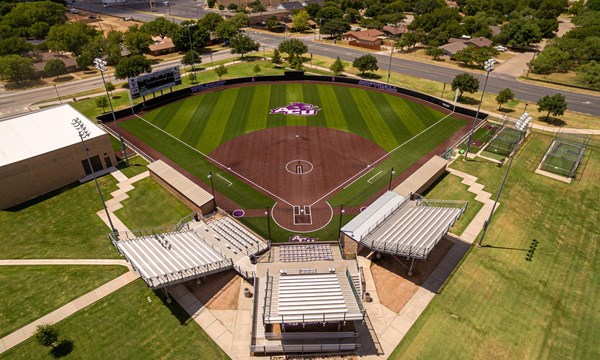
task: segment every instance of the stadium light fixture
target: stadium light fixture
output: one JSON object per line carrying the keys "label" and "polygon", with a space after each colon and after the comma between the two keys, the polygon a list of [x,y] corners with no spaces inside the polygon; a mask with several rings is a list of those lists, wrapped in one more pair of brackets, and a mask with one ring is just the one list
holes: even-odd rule
{"label": "stadium light fixture", "polygon": [[212,192],[213,198],[213,200],[215,204],[215,209],[217,206],[215,192],[213,180],[212,176],[212,172],[210,170],[209,173],[208,177],[210,180]]}
{"label": "stadium light fixture", "polygon": [[116,234],[117,232],[114,226],[106,205],[93,167],[91,161],[89,157],[88,150],[85,144],[85,139],[91,135],[91,131],[88,130],[86,126],[79,118],[74,118],[76,119],[72,119],[71,123],[77,131],[80,138],[90,170],[93,176],[97,190],[99,196],[103,206],[113,234]]}
{"label": "stadium light fixture", "polygon": [[125,159],[126,164],[129,165],[128,157],[123,138],[121,135],[119,126],[115,115],[113,106],[112,101],[107,88],[105,80],[104,73],[107,70],[106,65],[108,63],[100,58],[96,58],[93,62],[95,67],[100,70],[105,90],[109,103],[114,124],[121,144],[121,148],[123,152]]}
{"label": "stadium light fixture", "polygon": [[192,60],[192,71],[194,75],[194,83],[198,82],[197,81],[197,77],[194,64],[194,55],[193,50],[191,32],[191,28],[196,25],[192,23],[188,23],[190,24],[182,25],[182,26],[187,28],[188,30],[189,43],[191,58],[192,56],[191,62]]}
{"label": "stadium light fixture", "polygon": [[497,62],[493,59],[489,59],[485,61],[484,66],[486,73],[485,81],[483,90],[477,110],[475,118],[473,122],[472,128],[468,138],[466,150],[464,156],[464,160],[466,160],[470,149],[470,147],[476,126],[479,122],[478,119],[481,107],[485,94],[489,76],[493,69],[493,65]]}
{"label": "stadium light fixture", "polygon": [[511,155],[509,162],[499,189],[496,196],[494,203],[487,220],[484,223],[483,230],[480,238],[478,242],[477,247],[482,247],[482,243],[484,239],[487,229],[488,228],[502,191],[508,176],[514,157],[523,138],[527,129],[527,126],[533,118],[528,113],[524,113],[519,119],[515,127],[520,131],[519,138]]}
{"label": "stadium light fixture", "polygon": [[338,241],[341,241],[341,232],[343,217],[343,215],[345,212],[343,203],[340,208],[340,212],[339,227],[338,237]]}
{"label": "stadium light fixture", "polygon": [[396,172],[395,171],[393,167],[390,174],[390,177],[388,191],[391,191],[393,176],[394,176]]}
{"label": "stadium light fixture", "polygon": [[267,219],[268,235],[268,241],[271,241],[270,223],[270,209],[271,208],[267,207],[266,208],[265,214]]}

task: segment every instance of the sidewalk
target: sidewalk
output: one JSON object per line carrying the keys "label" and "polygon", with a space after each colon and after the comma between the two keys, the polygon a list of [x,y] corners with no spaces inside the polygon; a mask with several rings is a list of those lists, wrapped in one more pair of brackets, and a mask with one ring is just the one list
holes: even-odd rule
{"label": "sidewalk", "polygon": [[24,266],[47,265],[103,265],[107,266],[111,265],[122,266],[130,267],[129,263],[125,260],[113,259],[20,259],[18,260],[0,260],[0,266]]}

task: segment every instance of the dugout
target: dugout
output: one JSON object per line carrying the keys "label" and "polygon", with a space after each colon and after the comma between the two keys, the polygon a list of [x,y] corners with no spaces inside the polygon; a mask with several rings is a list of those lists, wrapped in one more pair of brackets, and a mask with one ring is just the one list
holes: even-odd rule
{"label": "dugout", "polygon": [[148,165],[151,177],[155,179],[159,183],[198,213],[205,215],[216,211],[216,204],[213,196],[178,171],[160,159]]}
{"label": "dugout", "polygon": [[78,132],[70,122],[76,118],[82,121],[90,132],[90,136],[85,140],[93,170],[97,173],[103,173],[117,163],[111,144],[109,134],[82,114],[69,105],[65,104],[0,121],[0,209],[7,209],[77,181],[83,182],[91,179],[92,170],[89,165]]}

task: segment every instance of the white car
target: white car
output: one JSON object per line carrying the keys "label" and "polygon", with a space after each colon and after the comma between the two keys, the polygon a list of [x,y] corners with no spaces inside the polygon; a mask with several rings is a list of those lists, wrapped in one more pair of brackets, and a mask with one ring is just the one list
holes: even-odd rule
{"label": "white car", "polygon": [[493,48],[498,51],[503,52],[507,51],[507,48],[504,46],[498,45]]}
{"label": "white car", "polygon": [[168,1],[164,1],[161,3],[165,6],[170,6],[170,2]]}
{"label": "white car", "polygon": [[80,13],[78,12],[80,11],[74,8],[70,8],[69,11],[71,13],[76,14]]}

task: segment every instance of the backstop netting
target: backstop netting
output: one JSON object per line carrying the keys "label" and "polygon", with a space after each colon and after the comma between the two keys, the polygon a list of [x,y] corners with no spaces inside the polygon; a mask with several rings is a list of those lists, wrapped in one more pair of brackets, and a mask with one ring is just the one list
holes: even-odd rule
{"label": "backstop netting", "polygon": [[546,171],[570,178],[574,178],[578,167],[582,160],[591,137],[589,135],[569,134],[559,133],[553,138],[540,164],[540,169]]}

